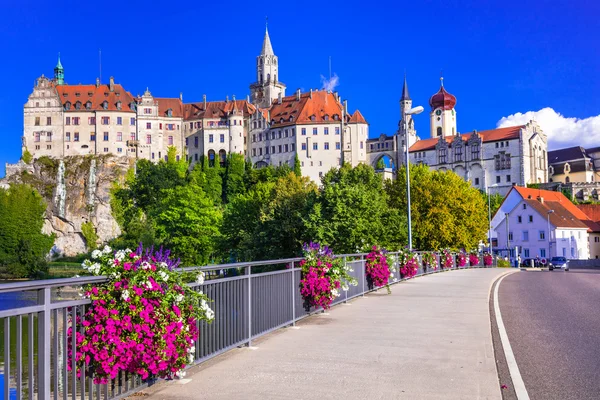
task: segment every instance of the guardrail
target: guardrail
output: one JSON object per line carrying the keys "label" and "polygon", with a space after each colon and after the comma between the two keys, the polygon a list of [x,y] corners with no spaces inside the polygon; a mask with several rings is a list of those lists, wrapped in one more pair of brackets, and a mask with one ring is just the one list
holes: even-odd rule
{"label": "guardrail", "polygon": [[[83,326],[76,323],[76,317],[84,315],[90,300],[78,296],[79,288],[84,285],[107,282],[105,277],[83,277],[75,278],[0,284],[0,296],[10,294],[27,297],[32,304],[3,310],[0,303],[0,330],[1,342],[0,361],[3,365],[0,375],[4,382],[4,399],[95,399],[120,399],[147,386],[139,377],[123,373],[109,384],[94,384],[90,376],[77,376],[74,359],[69,371],[68,364],[68,350],[76,351],[75,335],[68,337],[68,329],[83,331]],[[204,284],[191,283],[191,287],[205,292],[213,301],[212,305],[215,315],[214,323],[199,322],[199,338],[195,345],[195,363],[200,363],[236,347],[251,346],[253,340],[281,327],[293,325],[298,321],[321,310],[305,311],[299,289],[301,270],[295,267],[303,258],[287,259],[181,268],[186,271],[201,269],[207,274]],[[352,286],[332,303],[339,304],[369,292],[365,274],[365,253],[337,255],[353,268],[351,275],[357,279],[358,285]],[[399,266],[394,262],[391,266],[394,274],[391,284],[400,282]],[[418,276],[441,272],[440,269],[424,272],[420,253]],[[269,272],[257,273],[258,268],[277,267],[283,268]],[[456,257],[452,257],[455,262],[451,269],[474,267],[456,267]],[[481,256],[477,267],[484,267]]]}

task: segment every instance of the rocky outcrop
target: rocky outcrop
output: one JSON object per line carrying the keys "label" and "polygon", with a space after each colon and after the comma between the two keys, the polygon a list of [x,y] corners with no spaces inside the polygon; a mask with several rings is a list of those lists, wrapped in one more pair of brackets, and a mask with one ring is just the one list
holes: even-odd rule
{"label": "rocky outcrop", "polygon": [[70,256],[85,252],[87,248],[86,241],[82,231],[82,224],[92,223],[96,231],[99,244],[106,242],[120,235],[121,231],[111,212],[110,197],[110,190],[114,182],[123,180],[127,170],[131,167],[130,163],[125,157],[108,156],[80,156],[66,157],[60,161],[43,156],[27,165],[22,161],[12,165],[7,165],[6,176],[0,184],[27,183],[35,187],[48,203],[43,230],[44,233],[55,233],[56,239],[52,252],[56,255]]}

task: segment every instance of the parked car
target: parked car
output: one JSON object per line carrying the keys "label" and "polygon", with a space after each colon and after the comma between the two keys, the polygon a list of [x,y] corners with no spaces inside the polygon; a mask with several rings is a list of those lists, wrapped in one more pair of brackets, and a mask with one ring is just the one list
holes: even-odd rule
{"label": "parked car", "polygon": [[[529,268],[532,267],[532,263],[534,268],[538,268],[543,266],[540,261],[540,259],[532,258],[525,258],[527,259],[522,259],[521,263],[521,267]],[[532,262],[533,260],[533,264]]]}
{"label": "parked car", "polygon": [[549,263],[549,270],[551,271],[555,269],[563,269],[567,272],[569,270],[568,261],[565,257],[552,257]]}

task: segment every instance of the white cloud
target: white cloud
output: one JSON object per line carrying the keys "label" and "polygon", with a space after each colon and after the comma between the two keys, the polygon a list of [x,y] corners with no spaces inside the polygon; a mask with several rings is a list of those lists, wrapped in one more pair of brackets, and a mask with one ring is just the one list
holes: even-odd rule
{"label": "white cloud", "polygon": [[550,107],[546,107],[538,111],[529,111],[525,113],[516,113],[500,119],[497,124],[497,128],[525,124],[531,120],[535,120],[539,124],[543,131],[548,136],[549,146],[549,150],[575,146],[591,147],[600,145],[600,115],[590,117],[582,119],[565,117]]}
{"label": "white cloud", "polygon": [[321,79],[322,89],[325,90],[333,92],[338,85],[339,85],[339,77],[334,72],[334,74],[330,79],[326,79],[325,76],[321,75]]}

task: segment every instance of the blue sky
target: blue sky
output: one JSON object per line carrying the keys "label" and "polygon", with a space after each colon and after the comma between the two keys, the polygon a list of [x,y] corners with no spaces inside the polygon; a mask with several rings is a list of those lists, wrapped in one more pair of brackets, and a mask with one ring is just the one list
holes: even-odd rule
{"label": "blue sky", "polygon": [[[102,78],[105,83],[111,75],[135,96],[149,87],[154,96],[175,97],[183,92],[184,101],[200,101],[205,93],[209,100],[224,99],[226,95],[244,98],[249,92],[248,86],[255,78],[255,58],[260,52],[267,14],[272,44],[280,62],[280,80],[287,85],[288,93],[321,87],[321,75],[329,75],[328,58],[332,57],[332,71],[340,77],[337,89],[352,111],[359,108],[370,124],[370,135],[391,134],[397,129],[402,78],[406,70],[413,104],[428,107],[428,98],[438,90],[440,73],[443,69],[445,88],[457,97],[458,131],[494,129],[503,116],[518,122],[544,109],[553,116],[542,126],[549,134],[551,148],[575,144],[584,136],[584,145],[600,141],[600,2],[590,0],[452,1],[424,0],[412,2],[252,2],[235,0],[224,2],[166,2],[156,5],[148,1],[92,2],[78,1],[46,2],[27,1],[4,3],[0,15],[0,75],[5,79],[0,95],[0,130],[4,139],[0,151],[0,176],[4,176],[4,163],[19,160],[22,129],[22,108],[38,75],[51,75],[60,51],[67,83],[93,83],[99,74],[98,50],[102,48]],[[425,113],[415,118],[418,135],[425,139],[429,132],[429,117]],[[555,128],[566,123],[564,132]],[[523,116],[512,114],[534,112]]]}

